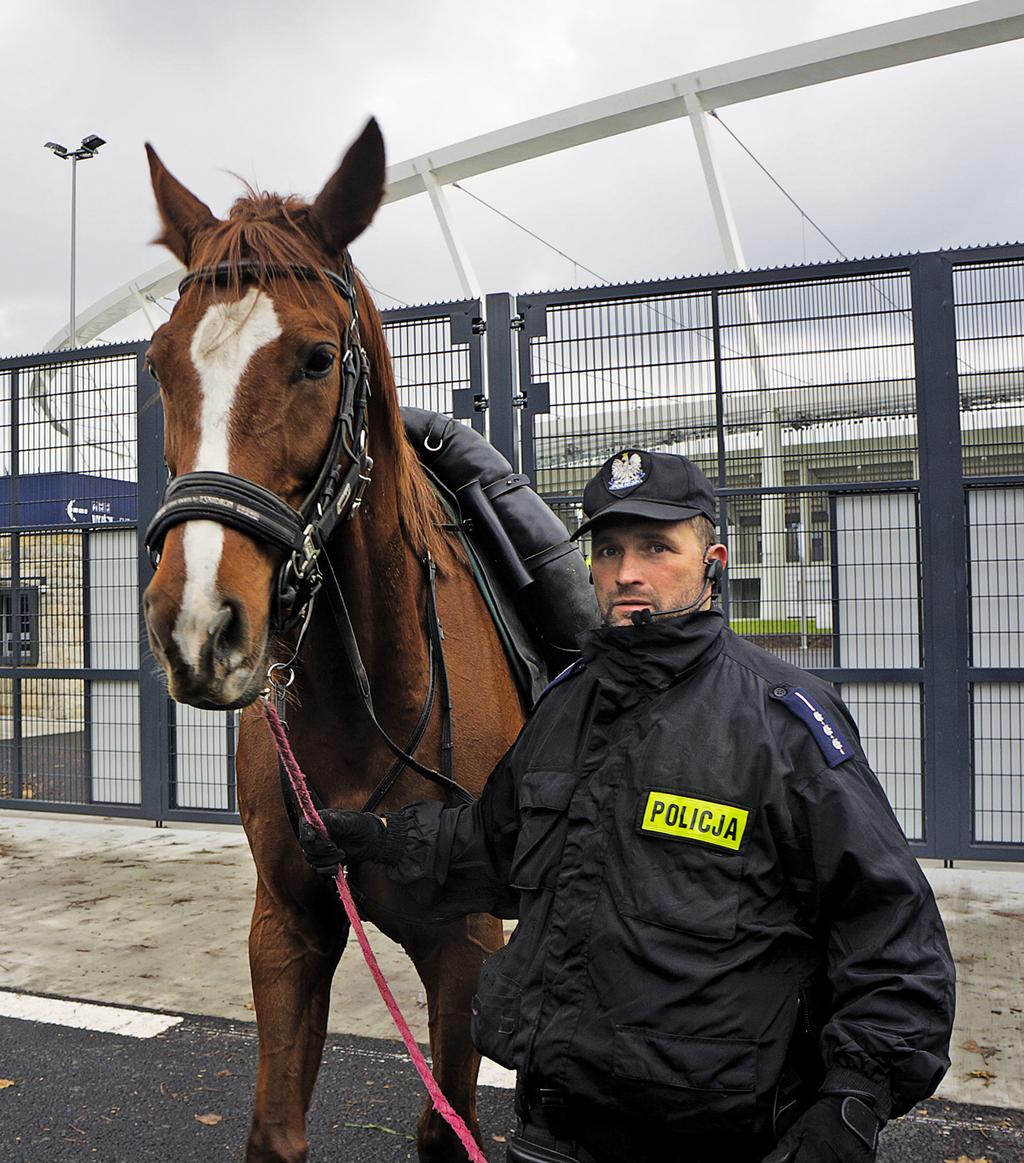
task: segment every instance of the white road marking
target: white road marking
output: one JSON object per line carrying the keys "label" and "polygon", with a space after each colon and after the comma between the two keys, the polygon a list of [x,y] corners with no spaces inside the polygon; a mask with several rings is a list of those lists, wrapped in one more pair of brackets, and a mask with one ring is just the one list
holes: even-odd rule
{"label": "white road marking", "polygon": [[0,990],[0,1016],[136,1038],[151,1038],[181,1023],[183,1017],[44,997]]}
{"label": "white road marking", "polygon": [[[230,472],[230,422],[238,387],[252,356],[283,333],[271,297],[252,287],[244,297],[234,302],[211,304],[196,327],[189,350],[198,375],[201,394],[200,439],[192,471]],[[208,639],[210,627],[220,611],[221,602],[216,585],[224,541],[224,528],[217,522],[199,520],[186,523],[184,538],[185,582],[180,612],[173,633],[183,657],[198,670],[201,652]]]}

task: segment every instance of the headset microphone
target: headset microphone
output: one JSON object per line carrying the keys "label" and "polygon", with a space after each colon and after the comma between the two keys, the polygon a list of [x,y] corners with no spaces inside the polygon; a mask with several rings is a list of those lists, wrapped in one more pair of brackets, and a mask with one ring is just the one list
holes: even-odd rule
{"label": "headset microphone", "polygon": [[716,558],[707,561],[702,589],[696,599],[682,607],[658,611],[653,611],[647,608],[631,612],[629,616],[633,625],[638,628],[651,623],[654,619],[685,614],[691,612],[702,605],[709,591],[714,589],[721,581],[724,573],[724,567],[721,561]]}

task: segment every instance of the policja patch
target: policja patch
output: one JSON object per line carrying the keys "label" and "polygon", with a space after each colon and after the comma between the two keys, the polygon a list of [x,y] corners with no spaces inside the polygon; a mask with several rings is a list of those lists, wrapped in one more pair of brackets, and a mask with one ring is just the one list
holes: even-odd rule
{"label": "policja patch", "polygon": [[657,789],[649,789],[638,830],[646,834],[709,845],[737,852],[742,842],[750,812],[745,808]]}

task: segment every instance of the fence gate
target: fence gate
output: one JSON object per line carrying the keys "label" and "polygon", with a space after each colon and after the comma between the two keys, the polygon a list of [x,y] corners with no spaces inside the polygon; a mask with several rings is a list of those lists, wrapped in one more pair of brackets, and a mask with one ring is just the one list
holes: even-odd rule
{"label": "fence gate", "polygon": [[722,539],[731,550],[725,612],[736,632],[835,683],[859,722],[865,746],[904,829],[920,856],[1019,860],[1024,853],[1024,749],[1021,715],[1024,504],[1024,247],[1006,247],[526,296],[516,302],[522,466],[571,529],[580,523],[582,486],[609,454],[628,446],[684,453],[718,485]]}
{"label": "fence gate", "polygon": [[[859,723],[868,754],[917,853],[944,858],[1020,859],[1024,853],[1024,726],[1022,722],[1024,591],[1024,247],[1014,246],[564,292],[486,298],[383,313],[401,402],[446,412],[484,432],[512,464],[526,472],[570,528],[578,525],[583,484],[609,454],[628,445],[681,452],[698,462],[718,487],[722,538],[731,550],[725,609],[734,631],[836,683]],[[156,387],[141,366],[143,343],[0,362],[0,805],[191,820],[237,820],[234,777],[235,713],[199,711],[169,703],[141,633],[137,596],[150,574],[138,537],[154,511],[165,474]]]}

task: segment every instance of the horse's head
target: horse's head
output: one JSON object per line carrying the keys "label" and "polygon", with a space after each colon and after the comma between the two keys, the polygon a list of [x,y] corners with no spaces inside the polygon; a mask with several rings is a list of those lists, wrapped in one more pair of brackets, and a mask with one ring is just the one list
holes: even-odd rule
{"label": "horse's head", "polygon": [[[238,201],[223,222],[171,175],[147,145],[155,196],[164,228],[161,240],[196,276],[185,286],[169,321],[155,333],[147,360],[161,388],[165,427],[165,457],[172,478],[191,473],[227,474],[259,486],[299,511],[316,485],[335,438],[335,422],[351,383],[343,368],[351,342],[352,304],[334,274],[348,268],[346,248],[372,220],[384,192],[384,149],[378,126],[371,120],[313,203],[254,192]],[[207,519],[201,505],[182,512],[161,532],[159,564],[143,599],[151,648],[166,672],[172,697],[205,708],[227,708],[251,703],[263,685],[278,568],[289,552],[246,523]],[[373,311],[364,289],[358,287],[359,315]]]}

